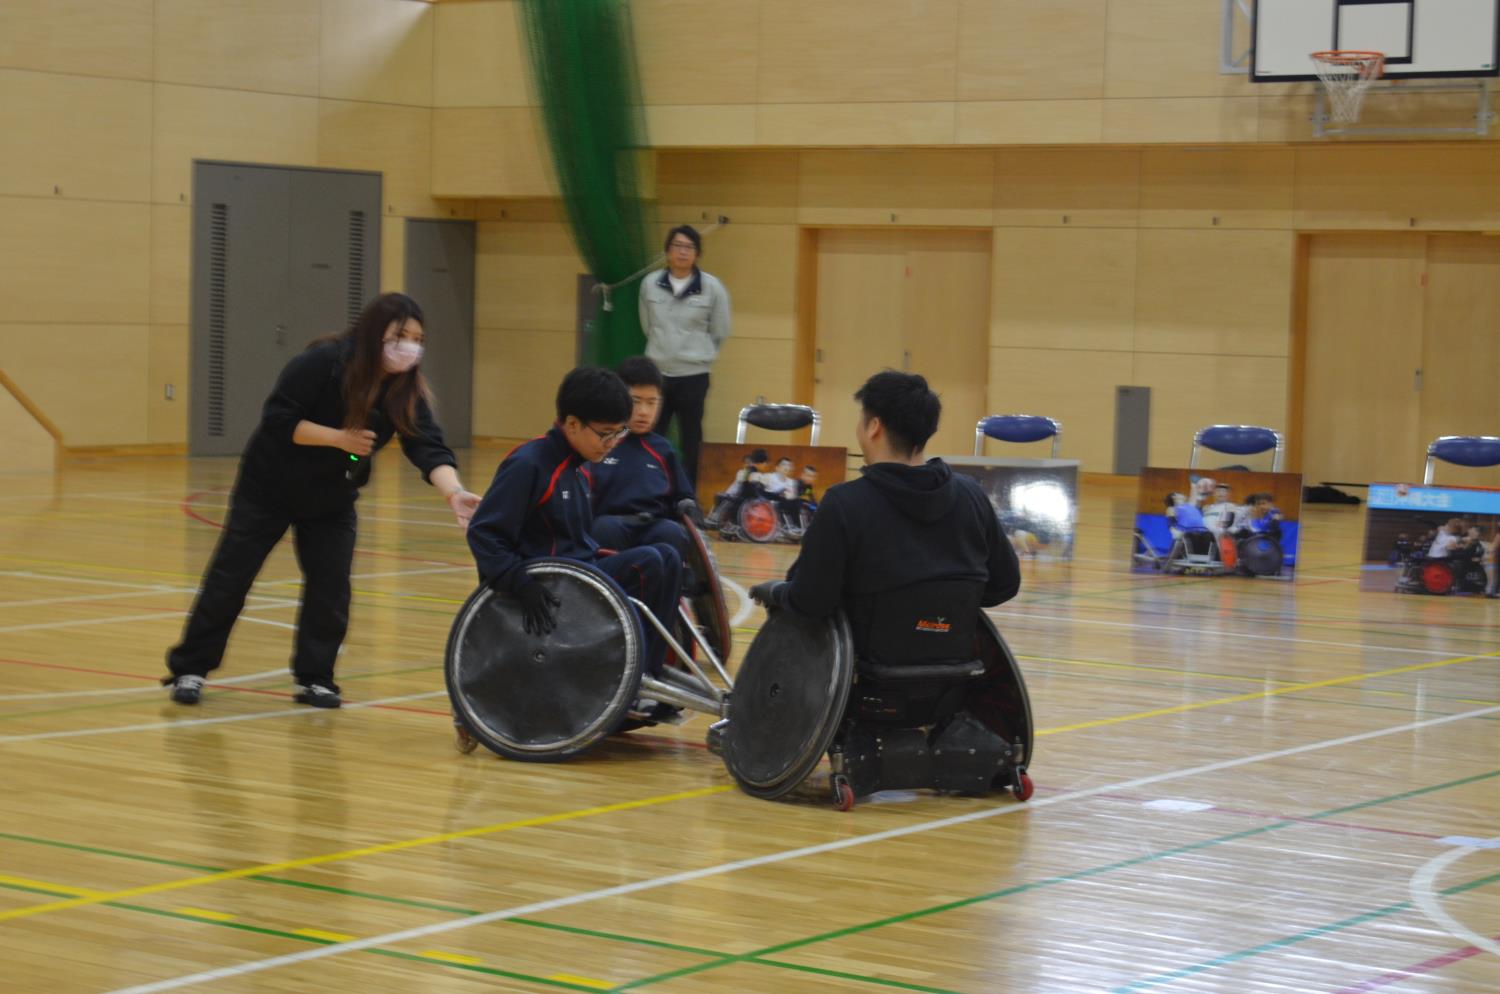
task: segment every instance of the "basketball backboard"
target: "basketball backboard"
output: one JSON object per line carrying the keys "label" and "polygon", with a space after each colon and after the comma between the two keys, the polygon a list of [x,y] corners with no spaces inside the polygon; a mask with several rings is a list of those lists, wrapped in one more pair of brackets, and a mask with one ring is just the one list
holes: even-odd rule
{"label": "basketball backboard", "polygon": [[1327,50],[1365,50],[1385,53],[1385,79],[1500,76],[1500,0],[1255,0],[1252,21],[1251,81],[1258,82],[1288,82],[1316,80],[1310,53]]}

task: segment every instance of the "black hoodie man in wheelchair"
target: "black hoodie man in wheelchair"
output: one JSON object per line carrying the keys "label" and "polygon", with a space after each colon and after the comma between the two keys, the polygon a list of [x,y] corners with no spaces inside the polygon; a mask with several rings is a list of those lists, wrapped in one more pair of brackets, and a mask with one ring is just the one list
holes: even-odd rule
{"label": "black hoodie man in wheelchair", "polygon": [[941,403],[922,376],[888,370],[872,376],[853,397],[862,407],[856,435],[865,462],[860,479],[830,487],[821,501],[786,580],[757,584],[749,594],[767,609],[785,608],[819,619],[842,607],[848,617],[857,658],[887,664],[911,664],[968,657],[982,608],[1000,604],[1016,596],[1020,583],[1018,560],[985,493],[975,481],[956,475],[940,458],[924,459],[924,447],[938,427]]}

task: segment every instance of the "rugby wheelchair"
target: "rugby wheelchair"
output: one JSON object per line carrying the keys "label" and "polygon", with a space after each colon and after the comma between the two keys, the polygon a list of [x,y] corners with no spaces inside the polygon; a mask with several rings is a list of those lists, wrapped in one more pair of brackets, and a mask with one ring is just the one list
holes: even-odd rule
{"label": "rugby wheelchair", "polygon": [[[674,631],[668,631],[644,604],[627,595],[605,573],[577,560],[546,558],[527,563],[527,573],[559,600],[558,628],[546,636],[526,633],[519,603],[511,595],[482,586],[465,601],[452,624],[445,654],[445,677],[453,711],[457,749],[466,754],[481,745],[506,758],[525,761],[561,761],[577,755],[607,736],[657,723],[637,705],[644,699],[721,717],[732,683],[727,667],[733,640],[716,565],[704,538],[690,520],[681,519],[691,541],[683,562],[693,587],[685,591]],[[652,624],[668,647],[668,662],[655,676],[644,671],[642,624]]]}
{"label": "rugby wheelchair", "polygon": [[1018,414],[996,414],[980,419],[976,425],[973,455],[983,456],[986,438],[1012,443],[1029,443],[1051,439],[1051,458],[1057,458],[1062,430],[1061,423],[1055,419],[1042,416]]}
{"label": "rugby wheelchair", "polygon": [[1032,755],[1033,728],[1028,694],[1016,659],[979,604],[972,585],[945,581],[920,585],[877,598],[859,643],[872,648],[861,658],[849,618],[842,609],[827,619],[812,619],[787,609],[773,609],[742,661],[724,719],[710,728],[709,743],[744,792],[767,800],[783,797],[807,779],[827,754],[831,764],[830,797],[839,810],[852,809],[856,798],[884,789],[923,789],[976,794],[1005,789],[1024,802],[1034,791],[1027,769]]}
{"label": "rugby wheelchair", "polygon": [[1419,554],[1408,557],[1402,565],[1402,572],[1395,585],[1396,592],[1424,594],[1438,596],[1457,593],[1483,593],[1487,590],[1489,578],[1485,569],[1481,550],[1469,549],[1450,558],[1431,558]]}
{"label": "rugby wheelchair", "polygon": [[[709,518],[718,528],[722,537],[731,540],[741,538],[758,543],[767,543],[783,539],[797,542],[806,529],[816,508],[801,502],[768,496],[759,486],[747,482],[743,493],[719,493]],[[737,418],[736,444],[745,444],[749,427],[772,431],[793,431],[810,427],[810,445],[817,446],[820,436],[821,418],[816,410],[807,405],[758,403],[742,407]]]}

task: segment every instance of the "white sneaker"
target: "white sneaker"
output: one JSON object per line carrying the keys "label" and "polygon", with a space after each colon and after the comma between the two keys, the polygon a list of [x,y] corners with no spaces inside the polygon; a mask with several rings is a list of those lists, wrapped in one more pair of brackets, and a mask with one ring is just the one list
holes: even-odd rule
{"label": "white sneaker", "polygon": [[205,684],[205,678],[199,675],[178,675],[171,685],[170,699],[178,704],[193,705],[200,703],[202,690]]}

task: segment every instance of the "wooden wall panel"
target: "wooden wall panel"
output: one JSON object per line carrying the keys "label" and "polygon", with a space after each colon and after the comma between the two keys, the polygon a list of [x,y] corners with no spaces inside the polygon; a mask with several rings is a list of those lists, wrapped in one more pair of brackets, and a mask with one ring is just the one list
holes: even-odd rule
{"label": "wooden wall panel", "polygon": [[320,35],[320,94],[337,99],[403,104],[429,108],[433,105],[433,34],[434,8],[424,3],[393,3],[388,0],[322,0],[322,19]]}
{"label": "wooden wall panel", "polygon": [[433,197],[555,197],[549,155],[540,122],[532,108],[494,108],[440,108],[432,111],[431,162],[431,190]]}
{"label": "wooden wall panel", "polygon": [[[153,325],[148,330],[146,380],[145,384],[146,434],[144,441],[150,444],[186,444],[188,440],[190,393],[190,333],[188,324]],[[172,384],[173,398],[167,399],[165,387]]]}
{"label": "wooden wall panel", "polygon": [[731,224],[706,237],[700,266],[723,281],[730,294],[732,305],[732,337],[750,339],[792,339],[795,335],[795,304],[798,239],[794,225]]}
{"label": "wooden wall panel", "polygon": [[1134,227],[1139,216],[1139,185],[1140,151],[1128,149],[1090,150],[1047,149],[1043,150],[1003,150],[996,153],[994,204],[994,223],[998,226],[1035,226],[1056,225]]}
{"label": "wooden wall panel", "polygon": [[757,99],[761,11],[761,0],[636,0],[631,5],[634,40],[645,104],[652,105],[677,105],[754,104]]}
{"label": "wooden wall panel", "polygon": [[54,72],[148,80],[152,78],[154,0],[7,0],[0,4],[0,66]]}
{"label": "wooden wall panel", "polygon": [[644,107],[646,127],[653,149],[752,146],[757,144],[758,110],[755,105],[676,104],[670,105],[655,104]]}
{"label": "wooden wall panel", "polygon": [[956,110],[952,102],[891,102],[875,103],[759,104],[756,109],[756,142],[763,146],[916,146],[953,144],[956,133]]}
{"label": "wooden wall panel", "polygon": [[[588,269],[578,257],[567,229],[563,224],[482,222],[478,225],[476,259],[476,327],[533,331],[574,332],[576,323],[575,303],[576,277]],[[570,338],[567,349],[571,357],[573,346]]]}
{"label": "wooden wall panel", "polygon": [[965,101],[1050,100],[1103,97],[1106,38],[1104,27],[1110,0],[1053,0],[1044,4],[1028,0],[961,0],[959,13],[958,100]]}
{"label": "wooden wall panel", "polygon": [[658,155],[656,175],[660,219],[665,223],[704,223],[722,214],[732,217],[731,223],[795,223],[799,192],[800,152],[775,150],[746,150],[735,152],[669,152]]}
{"label": "wooden wall panel", "polygon": [[148,83],[0,69],[0,134],[8,136],[0,160],[0,195],[53,196],[107,200],[145,200],[149,197],[151,157],[151,88]]}
{"label": "wooden wall panel", "polygon": [[[556,391],[561,379],[574,364],[574,337],[572,331],[544,331],[493,328],[481,325],[476,328],[473,390],[474,404],[472,428],[473,435],[513,439],[529,439],[545,432],[554,420]],[[472,481],[482,487],[487,481]]]}
{"label": "wooden wall panel", "polygon": [[[1442,434],[1500,435],[1500,238],[1466,234],[1462,235],[1434,235],[1427,237],[1427,284],[1424,305],[1420,444],[1424,445]],[[1455,474],[1445,474],[1444,479],[1457,480]]]}
{"label": "wooden wall panel", "polygon": [[1225,75],[1217,72],[1221,21],[1221,5],[1194,0],[1108,0],[1105,94],[1113,98],[1163,97],[1195,97],[1252,94],[1253,86],[1244,75]]}
{"label": "wooden wall panel", "polygon": [[430,140],[433,113],[432,109],[342,101],[326,100],[319,101],[318,165],[333,168],[383,172],[383,196],[386,214],[443,216],[442,208],[433,201],[432,165]]}
{"label": "wooden wall panel", "polygon": [[438,4],[435,9],[433,98],[435,107],[505,107],[528,106],[534,101],[528,83],[527,56],[517,3],[512,0],[489,0],[485,2]]}
{"label": "wooden wall panel", "polygon": [[155,79],[163,82],[313,96],[319,93],[319,48],[321,0],[257,0],[252,4],[239,0],[156,0]]}
{"label": "wooden wall panel", "polygon": [[318,99],[183,86],[156,85],[154,106],[152,199],[159,203],[191,203],[193,159],[208,159],[287,165],[316,165],[318,161],[319,105]]}
{"label": "wooden wall panel", "polygon": [[149,322],[154,325],[187,325],[190,321],[191,256],[190,252],[192,211],[189,206],[177,204],[157,204],[150,207],[150,249]]}
{"label": "wooden wall panel", "polygon": [[1212,99],[1188,98],[1111,99],[1104,101],[1103,142],[1115,144],[1200,143],[1252,143],[1258,140],[1259,104],[1255,95]]}
{"label": "wooden wall panel", "polygon": [[760,0],[758,99],[761,104],[920,101],[952,101],[956,90],[958,0],[904,0],[872,4],[866,0]]}
{"label": "wooden wall panel", "polygon": [[1351,145],[1298,149],[1296,153],[1295,225],[1304,229],[1379,229],[1500,230],[1500,149],[1500,142],[1437,147],[1416,146],[1380,147]]}
{"label": "wooden wall panel", "polygon": [[805,151],[800,158],[799,221],[811,225],[876,224],[955,226],[991,226],[994,182],[994,157],[988,152],[957,150],[913,150]]}
{"label": "wooden wall panel", "polygon": [[1013,100],[994,102],[965,102],[957,104],[954,142],[961,145],[1042,145],[1095,144],[1103,139],[1104,100]]}
{"label": "wooden wall panel", "polygon": [[[1082,459],[1085,471],[1110,472],[1113,464],[1115,387],[1134,384],[1131,353],[1056,349],[992,348],[990,354],[988,413],[1026,413],[1054,417],[1063,423],[1062,457]],[[1009,447],[993,444],[989,451],[997,455]]]}
{"label": "wooden wall panel", "polygon": [[1288,356],[1294,235],[1284,231],[1180,230],[1144,229],[1140,234],[1136,350],[1149,353]]}
{"label": "wooden wall panel", "polygon": [[0,198],[0,277],[0,298],[7,302],[1,321],[28,323],[28,331],[40,340],[50,340],[51,335],[36,335],[35,324],[145,324],[148,317],[149,254],[149,205],[21,198]]}
{"label": "wooden wall panel", "polygon": [[1197,149],[1183,148],[1146,148],[1141,155],[1141,225],[1157,227],[1206,227],[1287,229],[1292,226],[1295,154],[1289,149],[1225,148]]}
{"label": "wooden wall panel", "polygon": [[990,345],[997,347],[1114,351],[1131,352],[1135,336],[1137,232],[1128,229],[996,228],[994,239]]}
{"label": "wooden wall panel", "polygon": [[147,379],[148,333],[146,325],[49,323],[42,335],[34,325],[0,324],[0,348],[6,357],[5,371],[60,429],[68,446],[137,444],[147,437],[146,407],[141,398]]}
{"label": "wooden wall panel", "polygon": [[[1286,360],[1282,357],[1221,355],[1150,354],[1135,354],[1132,384],[1151,387],[1149,464],[1159,466],[1186,466],[1194,433],[1201,427],[1217,423],[1258,424],[1285,431],[1287,375]],[[1240,461],[1238,457],[1227,457],[1225,463]]]}

